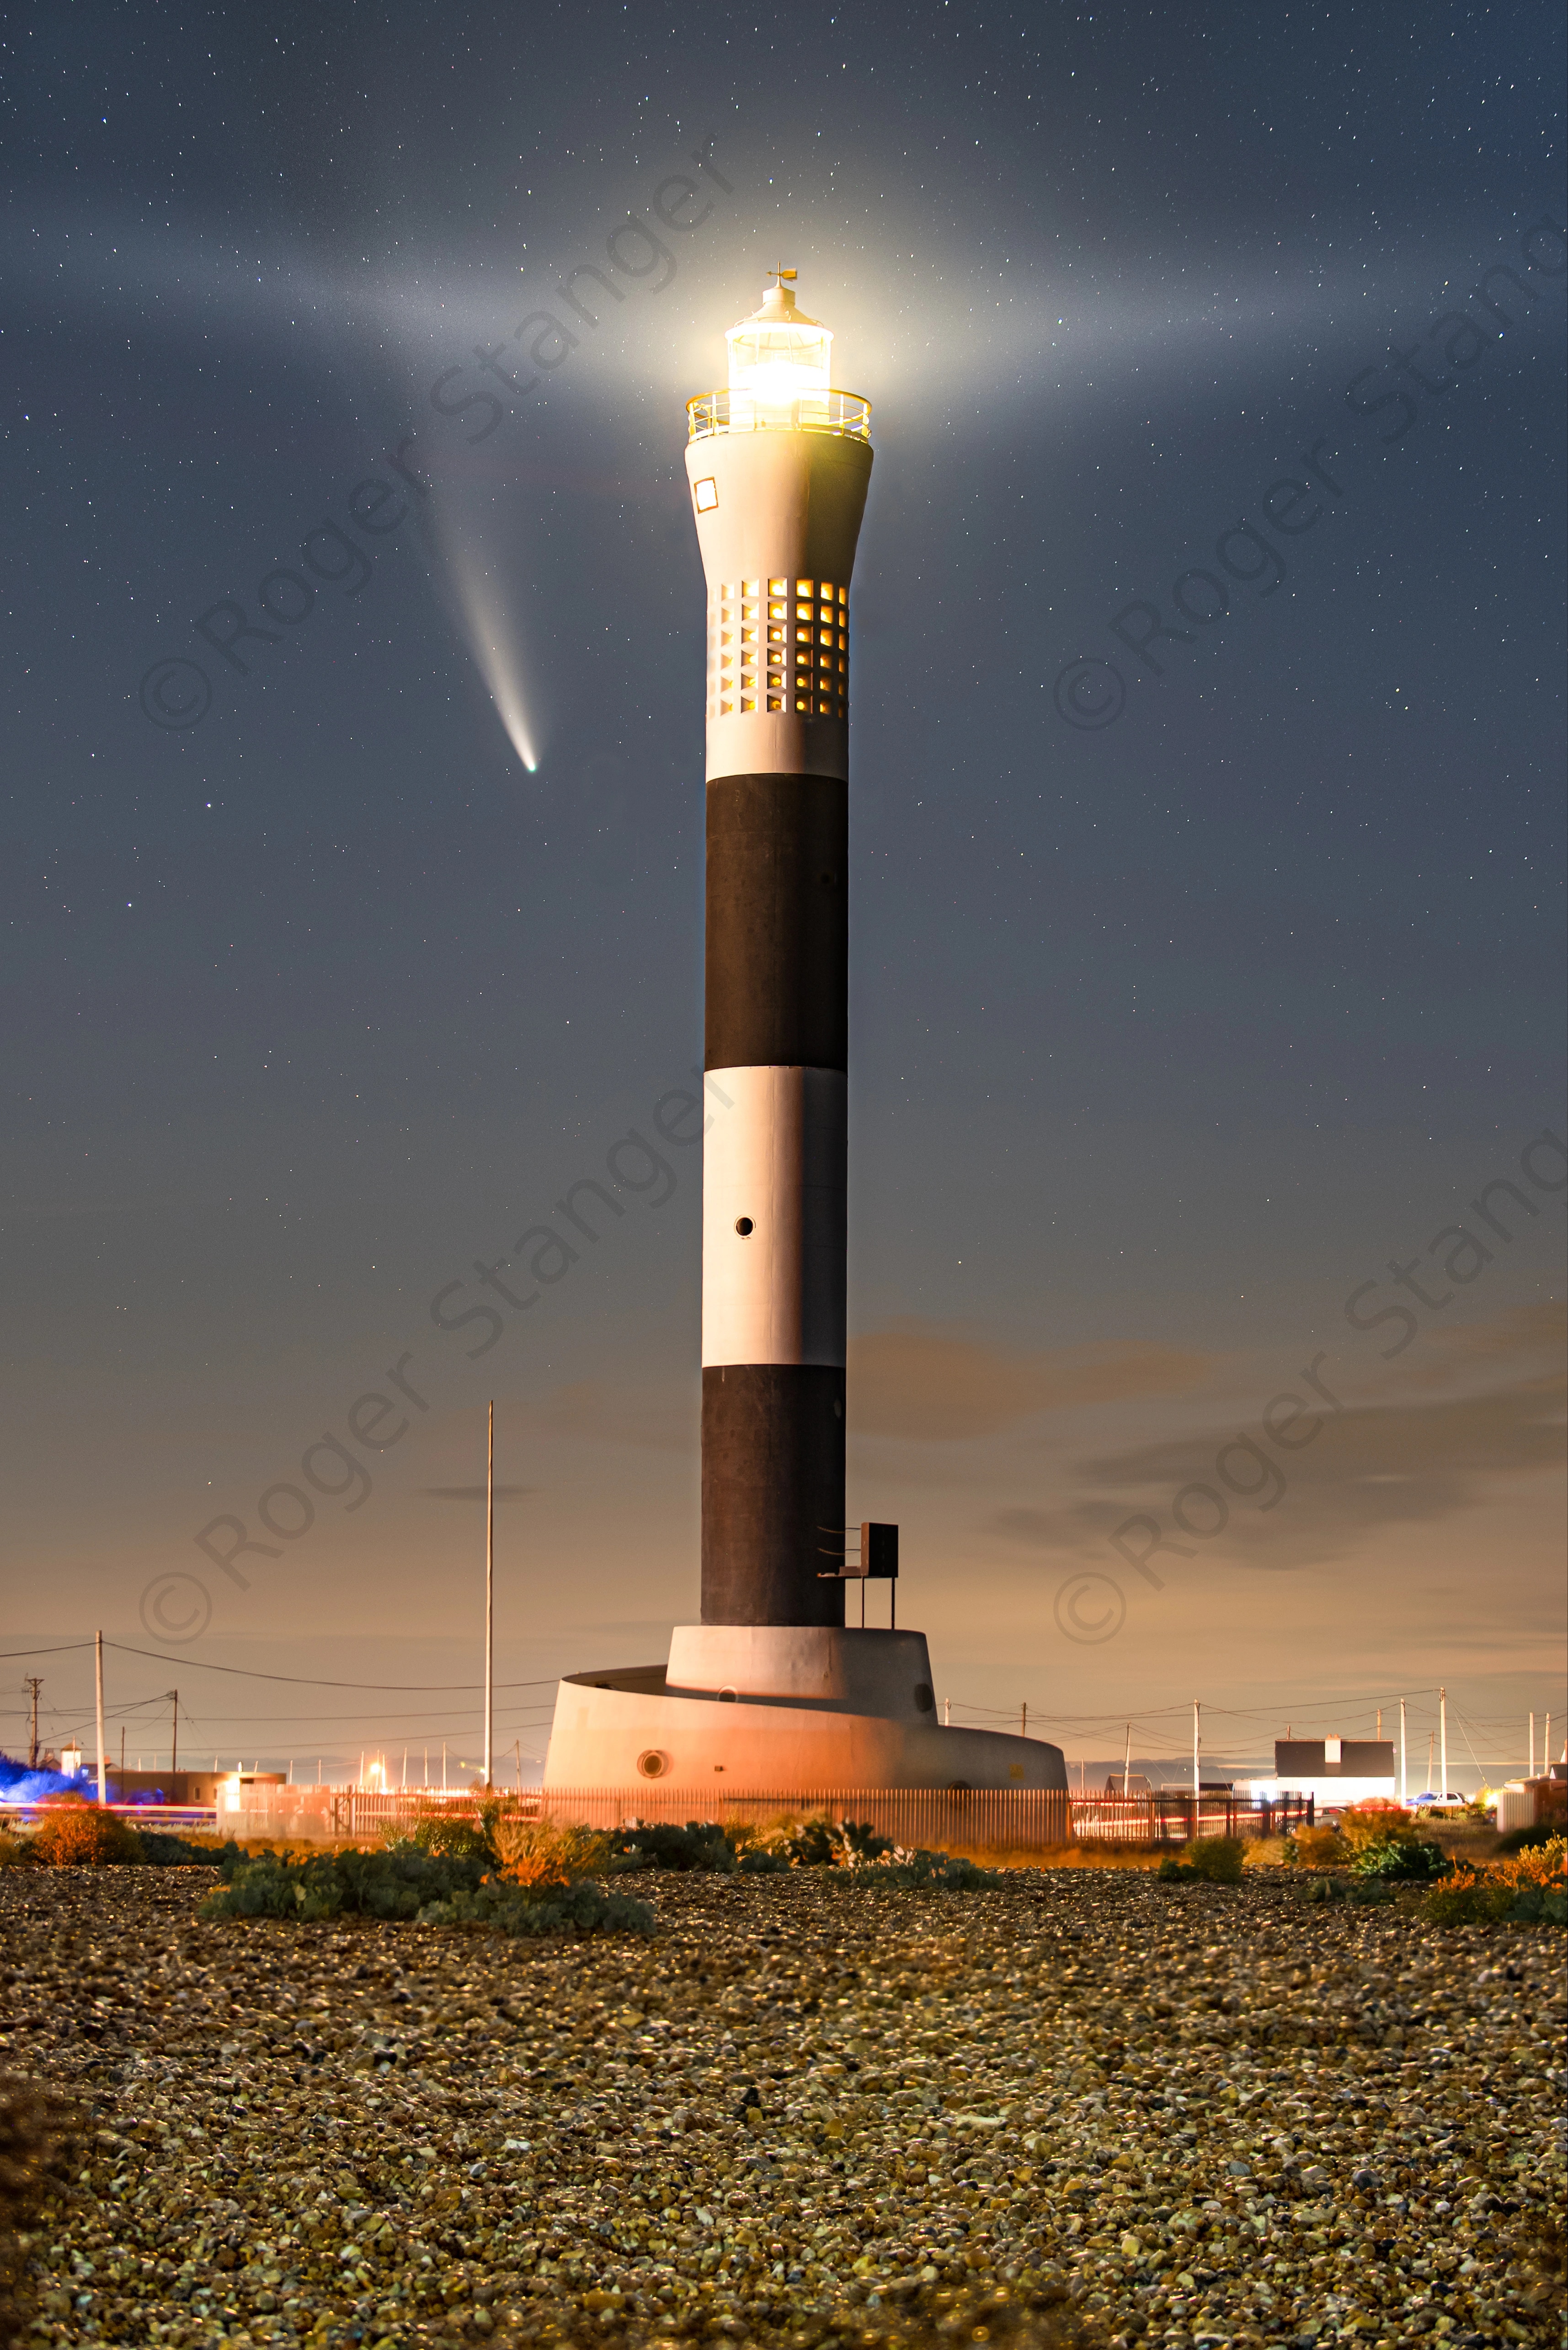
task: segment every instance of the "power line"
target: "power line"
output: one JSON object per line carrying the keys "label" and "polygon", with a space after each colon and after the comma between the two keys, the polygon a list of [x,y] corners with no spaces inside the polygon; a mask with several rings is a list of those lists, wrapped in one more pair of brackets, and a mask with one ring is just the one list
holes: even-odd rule
{"label": "power line", "polygon": [[[189,1658],[181,1659],[182,1667],[293,1685],[401,1693],[480,1693],[483,1684],[374,1684],[263,1672],[251,1669],[225,1667]],[[119,1642],[105,1642],[119,1652],[149,1658],[167,1666],[171,1660],[165,1653],[144,1650]],[[550,1686],[560,1678],[559,1674],[511,1683],[495,1683],[497,1689],[521,1689]]]}

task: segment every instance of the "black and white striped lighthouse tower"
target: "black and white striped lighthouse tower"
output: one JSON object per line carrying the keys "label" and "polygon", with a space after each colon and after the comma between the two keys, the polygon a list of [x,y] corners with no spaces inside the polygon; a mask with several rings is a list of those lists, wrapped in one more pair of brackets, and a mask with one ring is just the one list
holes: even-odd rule
{"label": "black and white striped lighthouse tower", "polygon": [[703,1146],[701,1622],[673,1627],[667,1662],[574,1672],[560,1681],[543,1783],[566,1800],[595,1789],[619,1800],[642,1778],[700,1794],[760,1793],[773,1799],[831,1789],[1023,1787],[1066,1793],[1064,1756],[1045,1742],[941,1722],[925,1634],[898,1627],[845,1627],[844,1575],[896,1573],[896,1561],[868,1535],[851,1566],[845,1527],[849,589],[872,464],[867,401],[830,388],[830,331],[797,309],[789,271],[778,271],[758,310],[729,331],[729,386],[690,401],[687,465],[707,588],[705,1142]]}
{"label": "black and white striped lighthouse tower", "polygon": [[849,588],[872,463],[867,401],[830,390],[830,330],[798,310],[788,272],[778,272],[758,311],[729,331],[729,388],[691,401],[687,463],[707,588],[705,1128],[703,1184],[701,1616],[705,1624],[841,1626],[844,1584],[823,1577],[845,1535]]}

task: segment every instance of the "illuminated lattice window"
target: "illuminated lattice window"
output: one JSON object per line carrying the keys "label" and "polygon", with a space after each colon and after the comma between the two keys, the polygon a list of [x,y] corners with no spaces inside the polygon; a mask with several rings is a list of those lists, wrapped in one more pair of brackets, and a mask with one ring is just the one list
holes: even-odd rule
{"label": "illuminated lattice window", "polygon": [[722,583],[710,592],[708,609],[708,717],[773,712],[844,719],[847,713],[847,588],[828,581],[763,578]]}

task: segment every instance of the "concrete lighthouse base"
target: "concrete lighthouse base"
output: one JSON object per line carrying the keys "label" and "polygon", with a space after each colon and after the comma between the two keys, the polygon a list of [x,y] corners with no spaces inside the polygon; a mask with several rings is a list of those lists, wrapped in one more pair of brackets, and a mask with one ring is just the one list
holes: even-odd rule
{"label": "concrete lighthouse base", "polygon": [[910,1789],[1067,1789],[1062,1750],[1044,1742],[978,1729],[944,1727],[939,1720],[926,1638],[918,1631],[709,1624],[675,1628],[668,1665],[611,1669],[566,1677],[559,1685],[544,1778],[544,1789],[626,1789],[642,1780],[660,1780],[712,1794],[718,1780],[732,1790]]}

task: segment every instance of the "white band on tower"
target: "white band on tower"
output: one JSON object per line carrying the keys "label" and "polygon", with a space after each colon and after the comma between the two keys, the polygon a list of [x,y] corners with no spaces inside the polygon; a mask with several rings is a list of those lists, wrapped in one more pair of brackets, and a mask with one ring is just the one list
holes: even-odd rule
{"label": "white band on tower", "polygon": [[845,1365],[846,1357],[846,1076],[839,1070],[759,1066],[711,1073],[732,1106],[713,1120],[705,1139],[703,1182],[702,1365]]}

